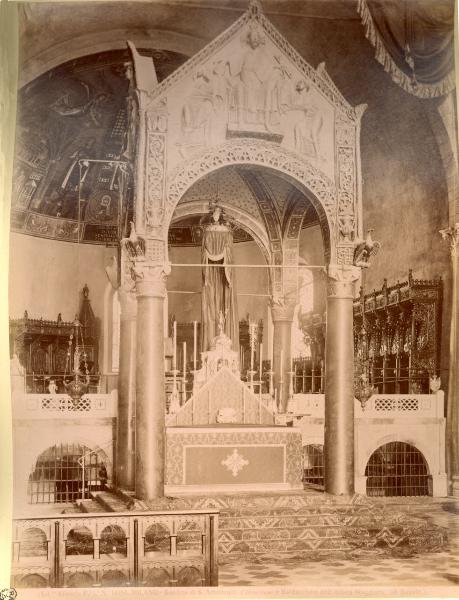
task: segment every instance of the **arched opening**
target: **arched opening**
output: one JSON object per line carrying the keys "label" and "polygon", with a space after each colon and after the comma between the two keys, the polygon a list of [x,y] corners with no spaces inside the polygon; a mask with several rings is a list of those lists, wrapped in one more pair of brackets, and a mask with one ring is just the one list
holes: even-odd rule
{"label": "arched opening", "polygon": [[381,446],[371,454],[365,470],[365,476],[367,477],[366,488],[368,496],[427,496],[432,495],[431,478],[428,471],[427,463],[422,453],[413,445],[399,441],[394,441]]}
{"label": "arched opening", "polygon": [[41,528],[33,527],[25,530],[22,534],[20,543],[19,556],[20,558],[39,557],[43,557],[48,558],[48,541],[45,533]]}
{"label": "arched opening", "polygon": [[102,488],[100,473],[102,466],[107,467],[107,455],[101,449],[93,450],[79,443],[62,443],[53,446],[41,453],[36,462],[34,469],[29,477],[28,486],[28,500],[30,504],[51,503],[72,503],[83,496],[87,498],[90,492],[98,490]]}
{"label": "arched opening", "polygon": [[108,525],[102,530],[100,537],[100,542],[99,546],[101,555],[107,555],[111,558],[123,558],[127,556],[127,541],[125,532],[120,526],[114,525]]}
{"label": "arched opening", "polygon": [[43,588],[48,587],[48,582],[44,577],[37,574],[29,574],[22,577],[16,584],[18,587],[25,588]]}
{"label": "arched opening", "polygon": [[94,540],[91,531],[86,527],[80,526],[74,528],[68,533],[65,544],[65,552],[66,556],[75,555],[88,555],[93,556],[94,552]]}
{"label": "arched opening", "polygon": [[197,522],[190,521],[183,523],[178,532],[177,537],[177,555],[200,555],[203,553],[202,542],[202,532]]}
{"label": "arched opening", "polygon": [[[209,350],[209,341],[203,333],[205,314],[203,295],[207,279],[203,265],[203,247],[206,230],[212,223],[212,210],[217,204],[221,209],[220,223],[225,223],[232,232],[232,261],[231,270],[237,301],[237,320],[239,333],[231,348],[238,350],[241,379],[250,382],[251,371],[263,392],[268,393],[269,381],[267,374],[273,363],[273,327],[270,303],[275,296],[295,302],[301,302],[302,314],[309,314],[313,309],[313,291],[315,280],[311,270],[324,265],[329,241],[328,237],[323,238],[324,219],[320,220],[315,204],[310,200],[310,193],[300,191],[293,180],[272,168],[259,165],[233,164],[211,171],[190,185],[181,197],[172,216],[169,231],[169,257],[173,269],[167,281],[168,291],[169,339],[166,361],[169,398],[175,385],[181,404],[191,396],[193,385],[191,372],[200,368],[200,353]],[[298,313],[292,343],[292,355],[310,359],[310,349],[304,338],[301,319]],[[320,260],[315,262],[310,270],[297,268],[300,260],[300,254],[315,258],[321,253]],[[305,227],[311,228],[314,235],[306,236],[300,248],[300,234]],[[292,198],[301,198],[301,207],[292,212]],[[320,373],[316,372],[315,391],[320,391]],[[218,309],[211,306],[210,311],[216,321]],[[286,275],[284,270],[286,263],[293,267]],[[177,377],[174,383],[174,352]],[[174,344],[174,321],[176,325],[176,339]],[[287,222],[287,230],[283,232],[283,222]],[[317,232],[320,240],[319,251],[316,236]],[[283,255],[288,253],[288,261]]]}
{"label": "arched opening", "polygon": [[170,533],[168,529],[164,524],[158,523],[152,523],[145,532],[144,543],[144,553],[146,557],[150,556],[151,557],[161,555],[170,555],[171,550]]}

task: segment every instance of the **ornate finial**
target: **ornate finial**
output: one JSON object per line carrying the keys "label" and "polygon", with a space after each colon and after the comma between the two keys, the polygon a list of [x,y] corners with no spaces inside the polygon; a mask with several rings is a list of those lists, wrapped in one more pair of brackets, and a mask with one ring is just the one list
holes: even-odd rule
{"label": "ornate finial", "polygon": [[263,12],[263,11],[261,3],[259,0],[250,0],[248,6],[248,10],[249,14],[253,17],[256,17],[264,13]]}
{"label": "ornate finial", "polygon": [[378,242],[373,240],[371,235],[374,230],[372,229],[368,229],[367,236],[365,240],[357,240],[354,252],[353,262],[354,266],[365,268],[370,266],[369,260],[372,256],[376,255],[382,245]]}
{"label": "ornate finial", "polygon": [[123,238],[121,241],[122,246],[125,248],[131,258],[145,258],[145,242],[144,238],[140,237],[137,233],[135,229],[135,225],[133,221],[130,221],[130,234],[128,238]]}
{"label": "ornate finial", "polygon": [[83,288],[83,295],[85,299],[88,299],[89,295],[89,289],[86,283]]}
{"label": "ornate finial", "polygon": [[436,393],[440,390],[441,386],[441,380],[440,376],[436,376],[434,373],[429,379],[429,386],[430,390],[432,393]]}

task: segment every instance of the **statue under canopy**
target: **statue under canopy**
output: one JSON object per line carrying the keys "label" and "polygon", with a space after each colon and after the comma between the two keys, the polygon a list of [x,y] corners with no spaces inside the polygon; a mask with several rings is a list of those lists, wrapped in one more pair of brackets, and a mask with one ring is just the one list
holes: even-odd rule
{"label": "statue under canopy", "polygon": [[214,206],[212,214],[212,222],[204,227],[202,243],[202,271],[203,277],[202,300],[202,351],[207,351],[211,349],[213,340],[222,332],[231,339],[232,349],[238,351],[239,339],[239,330],[234,271],[231,267],[233,263],[233,234],[229,226],[222,221],[222,212],[220,207]]}

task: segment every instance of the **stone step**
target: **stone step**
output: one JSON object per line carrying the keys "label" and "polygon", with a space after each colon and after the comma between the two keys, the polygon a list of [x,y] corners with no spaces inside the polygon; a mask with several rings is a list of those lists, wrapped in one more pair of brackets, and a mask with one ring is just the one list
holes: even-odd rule
{"label": "stone step", "polygon": [[126,502],[119,498],[117,495],[110,491],[99,491],[91,493],[91,499],[97,503],[103,508],[105,512],[125,512],[128,510]]}
{"label": "stone step", "polygon": [[365,553],[378,555],[398,553],[402,556],[410,556],[416,553],[441,549],[445,544],[446,538],[445,531],[414,514],[396,507],[371,503],[363,497],[329,499],[327,495],[306,496],[300,495],[247,496],[163,498],[146,502],[136,500],[133,493],[120,490],[107,490],[92,493],[92,500],[105,512],[125,512],[131,510],[184,510],[214,508],[220,509],[219,528],[219,555],[223,561],[239,557],[245,560],[255,560],[260,557],[274,555],[284,558],[290,556],[321,560],[325,558],[351,558]]}
{"label": "stone step", "polygon": [[87,500],[83,500],[78,503],[80,511],[86,513],[99,513],[106,512],[105,508],[99,503],[92,499]]}

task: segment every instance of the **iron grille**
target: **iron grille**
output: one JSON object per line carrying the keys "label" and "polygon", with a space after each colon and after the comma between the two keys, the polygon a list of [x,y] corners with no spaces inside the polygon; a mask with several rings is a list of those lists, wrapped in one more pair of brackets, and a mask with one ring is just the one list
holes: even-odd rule
{"label": "iron grille", "polygon": [[371,456],[366,467],[365,474],[367,478],[366,488],[368,496],[425,496],[432,495],[429,475],[425,459],[421,452],[413,446],[404,442],[390,442],[377,449]]}
{"label": "iron grille", "polygon": [[82,459],[85,455],[84,484],[85,498],[92,491],[101,489],[101,483],[99,479],[99,471],[101,464],[105,462],[101,456],[101,452],[92,451],[88,448],[79,444],[60,444],[49,448],[38,457],[34,470],[29,477],[28,488],[28,494],[29,502],[33,504],[40,503],[71,503],[82,497],[83,487],[83,477]]}
{"label": "iron grille", "polygon": [[323,445],[319,444],[311,444],[303,447],[303,464],[304,471],[303,480],[305,483],[314,484],[320,486],[324,486],[324,460]]}

